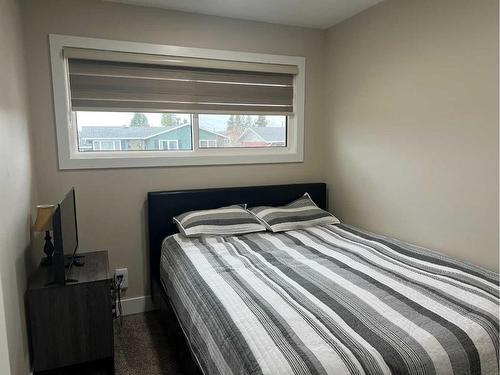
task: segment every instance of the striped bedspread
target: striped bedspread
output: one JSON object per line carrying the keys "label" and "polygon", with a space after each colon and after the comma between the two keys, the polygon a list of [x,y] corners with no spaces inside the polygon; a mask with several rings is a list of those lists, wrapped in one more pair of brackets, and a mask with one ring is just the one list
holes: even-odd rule
{"label": "striped bedspread", "polygon": [[489,374],[498,374],[499,274],[465,264],[434,252],[343,225],[330,225],[280,233],[256,233],[238,236],[191,239],[178,235],[168,237],[163,244],[161,263],[162,280],[195,356],[205,374]]}

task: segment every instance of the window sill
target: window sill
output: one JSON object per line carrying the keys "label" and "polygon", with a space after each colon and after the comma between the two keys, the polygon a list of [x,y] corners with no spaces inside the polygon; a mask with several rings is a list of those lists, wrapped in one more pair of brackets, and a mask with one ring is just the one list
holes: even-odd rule
{"label": "window sill", "polygon": [[79,153],[67,159],[59,160],[59,166],[60,170],[82,169],[132,168],[157,167],[190,166],[229,165],[252,164],[289,163],[303,162],[303,156],[301,152],[293,152],[287,149],[283,150],[249,150],[247,149],[243,152],[238,152],[226,150],[215,151],[211,150],[205,152],[201,151],[196,153],[189,151],[167,151],[169,156],[158,156],[158,151],[152,152],[141,152],[141,155],[128,152],[122,152],[118,155],[113,152],[87,153]]}

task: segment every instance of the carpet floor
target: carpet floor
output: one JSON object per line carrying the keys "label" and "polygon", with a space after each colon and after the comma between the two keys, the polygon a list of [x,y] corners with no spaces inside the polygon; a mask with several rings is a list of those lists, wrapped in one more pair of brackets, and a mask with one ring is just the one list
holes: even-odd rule
{"label": "carpet floor", "polygon": [[[157,311],[153,311],[139,314],[124,316],[122,325],[116,320],[114,325],[115,361],[115,375],[202,375],[200,371],[192,358],[182,332],[172,313],[168,314]],[[73,366],[55,371],[44,372],[41,374],[60,375],[104,375],[109,374],[103,363],[95,362],[84,365]]]}
{"label": "carpet floor", "polygon": [[133,375],[146,374],[150,375],[175,374],[200,374],[184,340],[183,334],[173,315],[169,316],[163,316],[156,311],[124,317],[122,326],[116,321],[115,328],[115,369],[116,375]]}

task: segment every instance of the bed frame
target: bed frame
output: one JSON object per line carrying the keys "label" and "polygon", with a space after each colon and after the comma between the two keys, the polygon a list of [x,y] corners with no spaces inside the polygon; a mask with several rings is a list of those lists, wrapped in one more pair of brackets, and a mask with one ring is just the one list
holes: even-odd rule
{"label": "bed frame", "polygon": [[325,183],[305,183],[299,184],[220,188],[193,190],[149,192],[147,206],[148,210],[147,214],[148,220],[149,251],[151,294],[156,307],[161,308],[169,301],[160,281],[160,267],[161,245],[164,238],[178,232],[177,228],[173,222],[173,217],[188,211],[216,208],[234,204],[247,203],[249,207],[264,205],[277,206],[286,204],[298,198],[307,192],[318,206],[323,209],[327,209],[327,192]]}

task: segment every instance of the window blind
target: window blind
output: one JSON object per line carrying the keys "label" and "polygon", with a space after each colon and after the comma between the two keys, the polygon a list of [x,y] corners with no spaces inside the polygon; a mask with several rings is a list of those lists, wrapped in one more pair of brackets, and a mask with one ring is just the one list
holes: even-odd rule
{"label": "window blind", "polygon": [[293,114],[294,77],[298,72],[296,66],[290,65],[256,63],[183,57],[137,54],[132,53],[69,48],[64,50],[64,55],[68,59],[71,102],[72,110],[124,111],[133,112],[171,112],[249,114],[275,114],[288,115]]}

